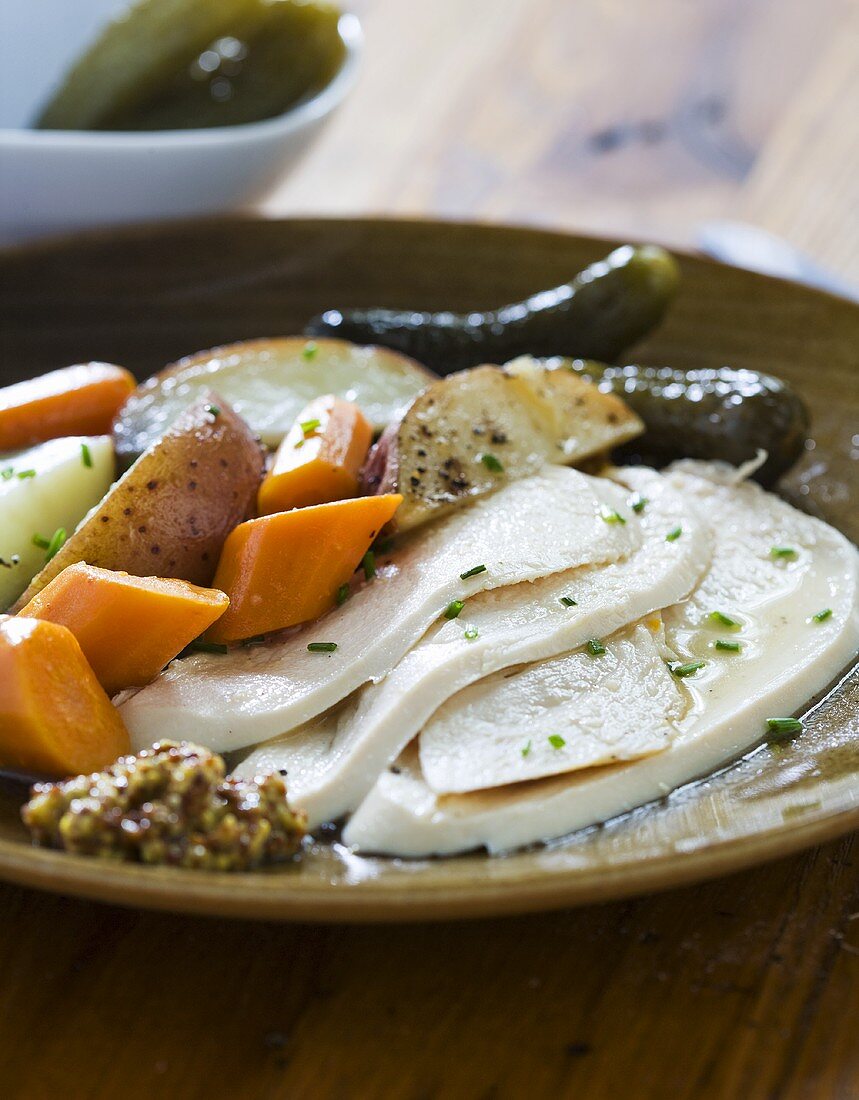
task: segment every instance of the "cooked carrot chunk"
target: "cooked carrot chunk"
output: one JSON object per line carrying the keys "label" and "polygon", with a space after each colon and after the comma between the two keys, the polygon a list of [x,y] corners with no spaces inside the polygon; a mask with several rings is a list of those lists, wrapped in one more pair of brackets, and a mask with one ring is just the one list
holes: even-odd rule
{"label": "cooked carrot chunk", "polygon": [[118,713],[97,680],[73,634],[64,626],[34,619],[0,615],[0,761],[4,766],[54,776],[66,776],[99,770],[130,749],[129,736]]}
{"label": "cooked carrot chunk", "polygon": [[37,377],[0,388],[0,451],[22,448],[54,438],[73,435],[95,435],[109,433],[114,416],[136,386],[134,376],[123,368],[109,364],[93,362],[66,367]]}
{"label": "cooked carrot chunk", "polygon": [[265,516],[241,524],[232,531],[224,545],[213,584],[230,596],[230,607],[206,634],[209,641],[230,642],[285,628],[316,618],[335,605],[338,588],[347,583],[381,527],[390,520],[402,498],[398,493],[339,501]]}
{"label": "cooked carrot chunk", "polygon": [[372,429],[356,404],[328,394],[315,400],[304,409],[278,449],[272,468],[260,487],[258,498],[258,512],[267,514],[334,501],[356,496],[358,491],[358,476],[371,442]]}
{"label": "cooked carrot chunk", "polygon": [[193,640],[205,631],[227,608],[229,600],[223,592],[197,586],[181,580],[134,576],[125,573],[78,563],[67,567],[22,609],[20,615],[62,624],[74,634],[102,686],[111,695],[124,688],[146,684],[173,658]]}

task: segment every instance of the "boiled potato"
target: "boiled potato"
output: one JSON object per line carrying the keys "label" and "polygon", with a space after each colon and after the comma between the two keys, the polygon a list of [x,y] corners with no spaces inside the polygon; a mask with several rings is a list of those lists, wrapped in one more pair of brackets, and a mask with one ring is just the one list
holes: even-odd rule
{"label": "boiled potato", "polygon": [[112,441],[108,436],[75,436],[52,440],[27,449],[0,456],[0,609],[5,609],[23,592],[34,575],[44,565],[46,549],[33,541],[49,542],[59,530],[72,531],[89,509],[101,499],[113,481],[115,464]]}
{"label": "boiled potato", "polygon": [[146,381],[131,395],[113,424],[119,461],[131,461],[154,441],[191,400],[209,386],[213,386],[271,449],[277,447],[303,408],[312,400],[328,392],[356,403],[374,428],[380,430],[396,417],[435,376],[406,356],[378,347],[360,347],[338,339],[309,340],[301,336],[250,341],[204,351],[183,359]]}
{"label": "boiled potato", "polygon": [[451,510],[460,503],[489,492],[511,480],[529,476],[548,463],[573,465],[637,436],[643,429],[643,423],[618,397],[603,392],[566,369],[550,369],[532,359],[519,360],[503,368],[487,365],[453,374],[430,385],[412,404],[399,422],[390,426],[371,451],[361,477],[364,492],[398,492],[404,496],[395,519],[397,530],[406,530]]}
{"label": "boiled potato", "polygon": [[216,395],[209,392],[192,405],[161,438],[148,449],[85,517],[76,530],[34,579],[15,607],[17,611],[67,566],[79,561],[140,576],[158,575],[208,585],[214,575],[221,547],[228,533],[251,513],[265,463],[260,445],[243,421]]}

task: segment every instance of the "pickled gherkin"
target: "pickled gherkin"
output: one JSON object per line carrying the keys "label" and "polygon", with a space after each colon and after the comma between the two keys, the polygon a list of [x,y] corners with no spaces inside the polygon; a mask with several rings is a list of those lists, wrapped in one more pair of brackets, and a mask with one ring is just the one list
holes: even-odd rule
{"label": "pickled gherkin", "polygon": [[407,353],[442,375],[483,363],[501,363],[520,354],[551,355],[611,359],[656,327],[675,294],[679,279],[676,261],[663,249],[656,246],[625,246],[615,249],[608,257],[587,267],[567,283],[535,294],[527,299],[484,312],[474,311],[465,313],[378,309],[331,310],[311,320],[305,331],[312,336],[337,336],[361,344],[374,343]]}
{"label": "pickled gherkin", "polygon": [[803,451],[810,421],[806,405],[784,380],[755,371],[728,367],[681,370],[663,366],[628,365],[615,366],[593,361],[550,358],[544,362],[549,368],[566,369],[598,385],[602,391],[617,394],[645,423],[646,431],[615,454],[617,461],[634,461],[657,467],[681,458],[721,461],[737,466],[754,459],[760,450],[768,452],[766,462],[752,475],[762,484],[771,485],[793,465]]}
{"label": "pickled gherkin", "polygon": [[253,122],[280,114],[295,102],[327,85],[339,69],[346,51],[338,28],[340,11],[329,4],[292,0],[141,0],[108,25],[93,45],[75,64],[36,122],[36,128],[138,131],[214,127]]}

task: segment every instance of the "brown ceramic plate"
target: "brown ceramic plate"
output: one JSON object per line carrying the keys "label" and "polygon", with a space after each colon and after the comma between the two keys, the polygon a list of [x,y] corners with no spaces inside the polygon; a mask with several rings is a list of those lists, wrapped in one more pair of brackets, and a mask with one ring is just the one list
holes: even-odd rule
{"label": "brown ceramic plate", "polygon": [[[4,306],[2,381],[7,382],[77,360],[102,359],[129,365],[142,377],[184,353],[242,338],[297,333],[310,316],[329,306],[380,304],[464,309],[490,306],[560,282],[619,243],[526,229],[395,221],[260,221],[231,219],[122,231],[49,243],[0,254],[0,299]],[[800,738],[780,747],[763,746],[744,760],[639,811],[565,841],[499,858],[476,854],[444,860],[405,861],[355,858],[333,846],[317,845],[300,863],[269,873],[226,875],[118,865],[33,849],[17,818],[21,793],[0,789],[0,876],[28,885],[115,902],[167,909],[270,919],[393,920],[498,914],[565,906],[637,893],[719,874],[798,850],[859,826],[859,672],[855,668],[812,709]],[[814,415],[814,446],[781,487],[786,497],[858,538],[859,516],[848,495],[859,443],[851,434],[859,429],[859,306],[802,287],[683,256],[683,288],[665,326],[636,353],[639,359],[678,366],[731,365],[767,370],[791,381],[806,396]]]}

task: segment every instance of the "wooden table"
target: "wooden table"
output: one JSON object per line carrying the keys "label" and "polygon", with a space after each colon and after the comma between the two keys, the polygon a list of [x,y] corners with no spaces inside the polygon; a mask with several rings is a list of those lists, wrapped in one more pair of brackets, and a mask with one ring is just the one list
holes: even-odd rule
{"label": "wooden table", "polygon": [[[0,887],[0,1096],[17,1098],[76,1097],[530,1097],[849,1100],[859,1095],[859,851],[851,837],[805,855],[701,886],[586,910],[494,922],[403,927],[279,927],[141,913]],[[689,244],[701,219],[719,216],[753,220],[790,237],[821,261],[859,282],[859,9],[848,0],[435,0],[360,0],[368,44],[361,85],[302,166],[266,205],[274,213],[389,211],[513,220]]]}

